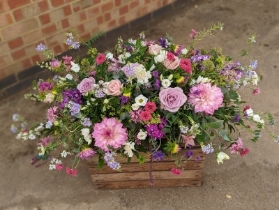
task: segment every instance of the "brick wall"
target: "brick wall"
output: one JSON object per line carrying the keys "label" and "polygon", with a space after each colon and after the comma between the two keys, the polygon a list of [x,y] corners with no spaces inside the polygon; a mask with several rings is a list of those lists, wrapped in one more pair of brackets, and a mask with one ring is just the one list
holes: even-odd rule
{"label": "brick wall", "polygon": [[113,43],[116,44],[116,38],[121,35],[135,33],[134,28],[144,24],[148,21],[154,19],[162,14],[183,4],[187,0],[0,0],[0,99],[14,93],[30,84],[33,79],[37,77],[46,77],[50,75],[36,66],[36,61],[41,61],[45,58],[34,50],[37,44],[41,42],[51,49],[57,54],[67,51],[69,47],[62,43],[65,39],[65,33],[73,29],[84,39],[88,39],[98,31],[107,32],[99,46],[103,48],[109,47],[113,36],[114,38]]}

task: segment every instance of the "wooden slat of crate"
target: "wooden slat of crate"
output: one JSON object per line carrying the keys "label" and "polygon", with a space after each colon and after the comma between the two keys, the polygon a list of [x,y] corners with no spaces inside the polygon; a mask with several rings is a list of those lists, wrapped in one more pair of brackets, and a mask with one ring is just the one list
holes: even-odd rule
{"label": "wooden slat of crate", "polygon": [[154,185],[150,185],[150,180],[143,180],[127,181],[123,181],[111,182],[107,181],[103,182],[95,182],[94,185],[96,189],[129,189],[148,188],[157,188],[176,187],[182,187],[197,186],[201,186],[201,179],[173,179],[169,180],[165,179],[166,180],[154,180]]}
{"label": "wooden slat of crate", "polygon": [[[150,166],[149,163],[143,164],[136,163],[132,162],[134,163],[122,163],[121,168],[121,172],[132,172],[149,171]],[[153,162],[152,167],[152,171],[170,171],[174,166],[174,162],[172,161],[168,161],[170,162]],[[96,174],[111,173],[112,169],[105,165],[101,168],[103,169],[98,169],[94,163],[90,162],[88,162],[88,166],[89,168],[90,174]],[[204,165],[204,161],[203,160],[197,161],[192,161],[190,160],[183,164],[183,168],[187,168],[187,170],[197,170],[202,169]]]}

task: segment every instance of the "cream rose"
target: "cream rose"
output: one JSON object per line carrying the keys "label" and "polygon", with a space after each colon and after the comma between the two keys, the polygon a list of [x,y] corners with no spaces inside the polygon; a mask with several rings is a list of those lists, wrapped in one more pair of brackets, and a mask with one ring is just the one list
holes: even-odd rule
{"label": "cream rose", "polygon": [[111,80],[108,84],[106,88],[106,91],[105,92],[107,95],[118,96],[122,93],[122,89],[121,91],[123,85],[121,83],[119,80]]}

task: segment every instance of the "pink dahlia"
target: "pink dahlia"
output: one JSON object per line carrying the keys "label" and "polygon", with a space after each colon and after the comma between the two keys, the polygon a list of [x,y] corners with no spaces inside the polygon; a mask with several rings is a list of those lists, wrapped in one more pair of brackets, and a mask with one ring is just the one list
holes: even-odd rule
{"label": "pink dahlia", "polygon": [[121,127],[124,125],[121,122],[114,118],[104,118],[102,122],[100,123],[96,123],[94,126],[92,136],[95,140],[95,146],[99,147],[105,151],[109,151],[109,150],[108,146],[115,148],[115,149],[120,147],[125,143],[128,138],[128,136],[126,132],[126,128]]}
{"label": "pink dahlia", "polygon": [[221,107],[223,102],[223,93],[222,93],[220,88],[219,88],[215,85],[213,86],[212,87],[210,83],[200,83],[191,88],[190,91],[188,100],[190,104],[194,106],[194,110],[196,113],[199,112],[204,112],[208,114],[213,115],[214,111]]}

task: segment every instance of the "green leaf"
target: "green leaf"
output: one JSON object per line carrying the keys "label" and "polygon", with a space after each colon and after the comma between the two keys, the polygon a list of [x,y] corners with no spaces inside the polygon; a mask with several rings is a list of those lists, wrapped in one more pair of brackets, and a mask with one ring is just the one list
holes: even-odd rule
{"label": "green leaf", "polygon": [[228,132],[227,130],[221,130],[220,129],[219,134],[225,141],[231,141],[229,137],[227,136]]}
{"label": "green leaf", "polygon": [[222,126],[224,121],[222,120],[218,120],[214,122],[210,122],[205,125],[206,127],[216,129],[221,128],[221,126]]}

